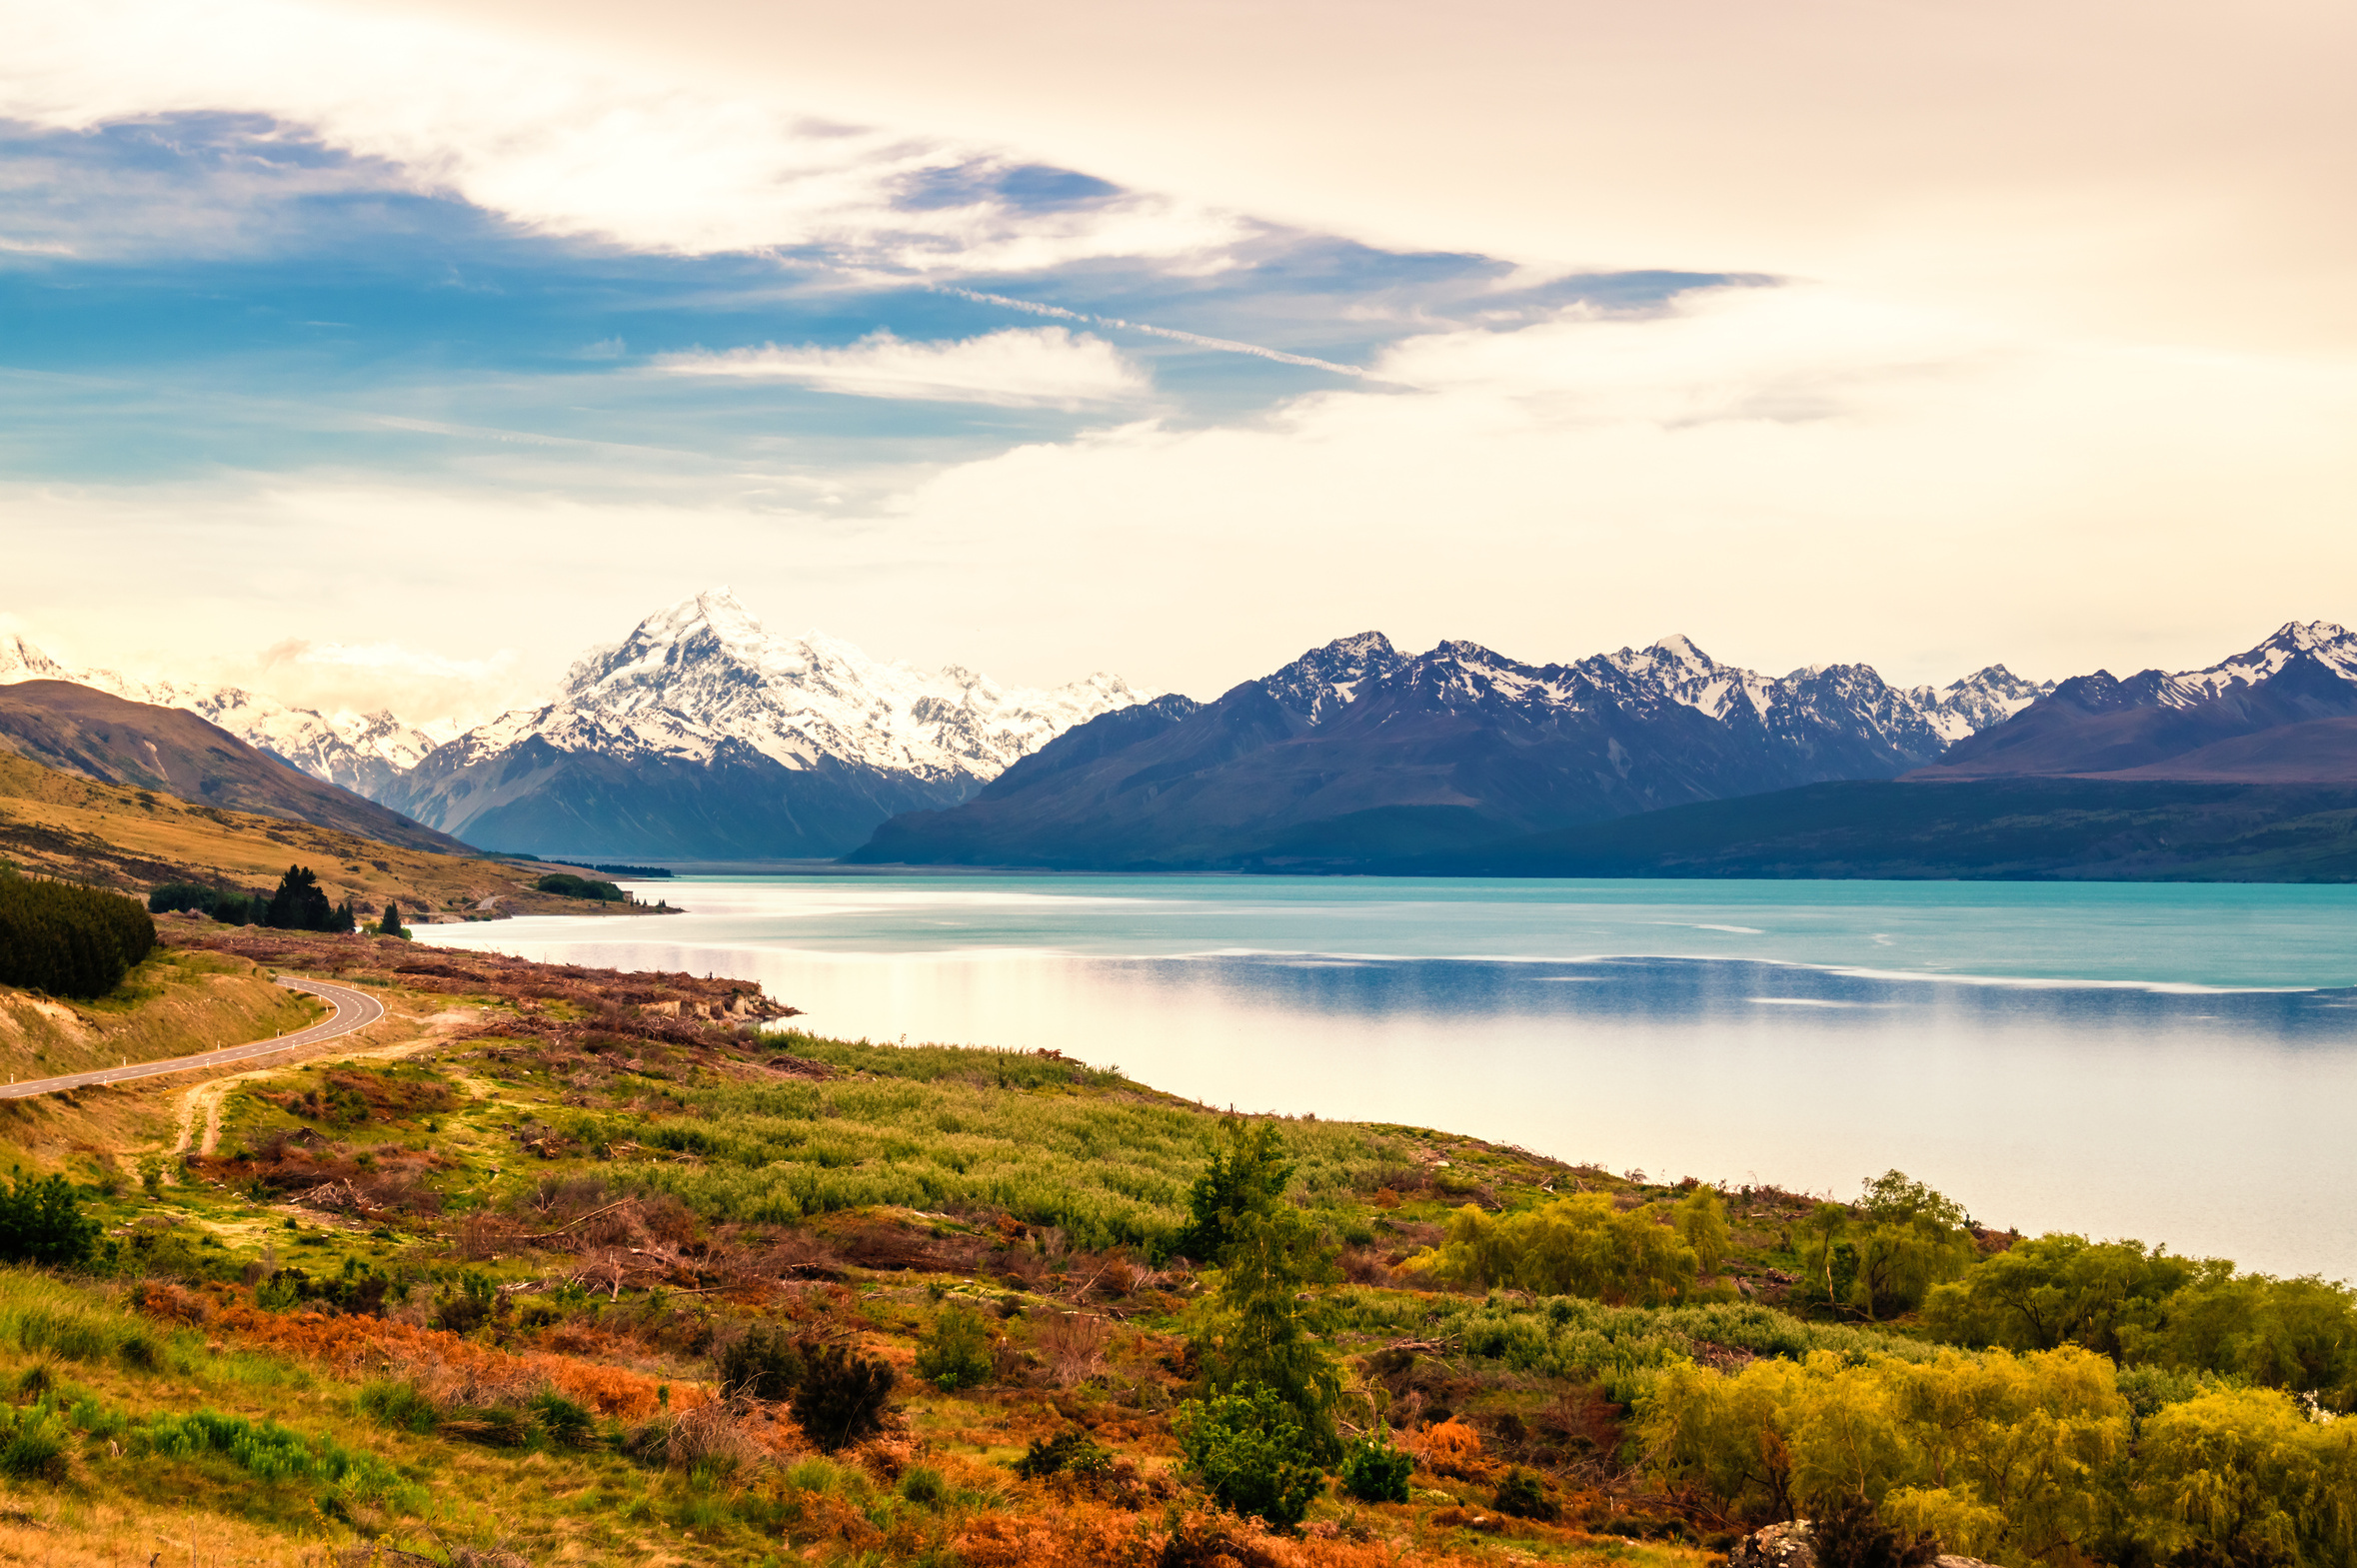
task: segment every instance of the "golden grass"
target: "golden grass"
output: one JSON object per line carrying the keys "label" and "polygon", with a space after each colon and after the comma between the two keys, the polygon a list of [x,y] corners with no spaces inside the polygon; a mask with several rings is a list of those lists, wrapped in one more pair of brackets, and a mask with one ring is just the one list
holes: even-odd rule
{"label": "golden grass", "polygon": [[407,917],[433,912],[451,916],[492,896],[519,911],[625,914],[627,907],[540,893],[530,884],[556,864],[520,864],[405,848],[313,824],[201,805],[162,793],[88,782],[0,752],[0,854],[30,872],[143,890],[180,877],[252,888],[272,887],[290,862],[313,867],[331,898],[379,909],[387,898],[399,900]]}

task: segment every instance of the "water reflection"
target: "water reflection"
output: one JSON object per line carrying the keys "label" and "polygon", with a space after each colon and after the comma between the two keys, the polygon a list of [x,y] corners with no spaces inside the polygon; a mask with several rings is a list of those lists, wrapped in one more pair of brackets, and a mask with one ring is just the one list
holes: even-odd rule
{"label": "water reflection", "polygon": [[692,923],[515,921],[433,933],[456,942],[584,962],[744,974],[808,1010],[807,1024],[823,1034],[1061,1049],[1213,1105],[1380,1120],[1463,1131],[1613,1168],[1853,1193],[1864,1176],[1897,1165],[1956,1195],[1986,1222],[2137,1237],[2281,1272],[2357,1276],[2357,1143],[2345,1131],[2357,1094],[2357,991],[2226,990],[2044,981],[1988,983],[1714,957],[1495,960],[1253,953],[1146,957],[1092,954],[1033,944],[833,952],[785,943],[805,932],[747,920],[699,933]]}

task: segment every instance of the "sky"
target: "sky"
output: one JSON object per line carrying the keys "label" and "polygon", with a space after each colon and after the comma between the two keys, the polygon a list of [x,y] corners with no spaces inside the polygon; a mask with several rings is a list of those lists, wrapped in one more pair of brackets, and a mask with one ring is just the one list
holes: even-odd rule
{"label": "sky", "polygon": [[823,629],[883,657],[1050,686],[1099,670],[1203,697],[1369,627],[1412,649],[1463,637],[1537,664],[1685,635],[1717,658],[1767,671],[1864,661],[1897,683],[1945,682],[1997,661],[2031,677],[2208,665],[2293,620],[2357,618],[2356,14],[2347,5],[1757,0],[1133,5],[529,1],[11,0],[0,78],[0,623],[72,664],[249,685],[292,702],[468,720],[544,697],[574,658],[668,603],[725,584],[780,634]]}

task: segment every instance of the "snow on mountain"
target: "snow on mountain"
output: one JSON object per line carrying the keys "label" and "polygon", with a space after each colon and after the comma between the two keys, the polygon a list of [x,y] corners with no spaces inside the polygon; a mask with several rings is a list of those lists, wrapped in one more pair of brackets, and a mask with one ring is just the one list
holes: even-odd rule
{"label": "snow on mountain", "polygon": [[472,763],[535,737],[559,751],[596,751],[612,757],[655,756],[681,762],[709,763],[730,744],[791,770],[807,770],[824,759],[930,781],[989,780],[1060,733],[1101,714],[1142,700],[1121,678],[1101,673],[1054,690],[1010,689],[956,665],[934,673],[873,659],[848,642],[816,632],[797,638],[774,637],[726,590],[706,592],[648,618],[618,645],[590,653],[573,667],[556,702],[537,710],[512,712],[457,739],[454,757]]}
{"label": "snow on mountain", "polygon": [[2181,673],[2167,679],[2163,700],[2168,706],[2182,707],[2217,698],[2237,688],[2252,686],[2273,676],[2301,654],[2311,655],[2340,679],[2357,682],[2357,635],[2334,623],[2317,621],[2308,623],[2288,622],[2255,648],[2202,671]]}
{"label": "snow on mountain", "polygon": [[1313,728],[1342,714],[1359,694],[1413,666],[1437,663],[1422,679],[1437,691],[1452,688],[1461,702],[1519,706],[1527,715],[1590,713],[1606,707],[1635,713],[1673,704],[1811,752],[1833,737],[1899,762],[1929,762],[1957,740],[1998,724],[2054,688],[2052,683],[2030,683],[1995,665],[1943,687],[1892,688],[1867,665],[1808,667],[1779,678],[1716,662],[1683,635],[1671,635],[1642,650],[1625,648],[1566,666],[1525,666],[1471,642],[1448,641],[1423,656],[1401,655],[1381,634],[1369,631],[1316,649],[1259,683],[1278,702]]}

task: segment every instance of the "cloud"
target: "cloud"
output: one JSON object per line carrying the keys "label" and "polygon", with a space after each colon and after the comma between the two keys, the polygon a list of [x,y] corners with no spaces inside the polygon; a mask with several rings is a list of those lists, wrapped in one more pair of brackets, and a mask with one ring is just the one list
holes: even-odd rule
{"label": "cloud", "polygon": [[1027,166],[988,146],[821,120],[777,91],[689,92],[656,75],[488,31],[399,14],[368,14],[274,0],[78,0],[11,17],[9,49],[0,58],[0,100],[11,117],[42,128],[82,131],[161,116],[258,115],[366,162],[420,194],[451,194],[536,231],[679,255],[786,249],[837,265],[925,275],[1025,271],[1111,256],[1177,256],[1217,249],[1245,231],[1233,218],[1134,192],[1042,205],[1004,175]]}
{"label": "cloud", "polygon": [[663,356],[654,368],[667,374],[793,381],[826,391],[862,397],[1068,408],[1140,397],[1150,389],[1147,377],[1112,345],[1095,336],[1051,328],[1005,330],[969,339],[934,342],[908,341],[882,329],[845,348],[775,346]]}

